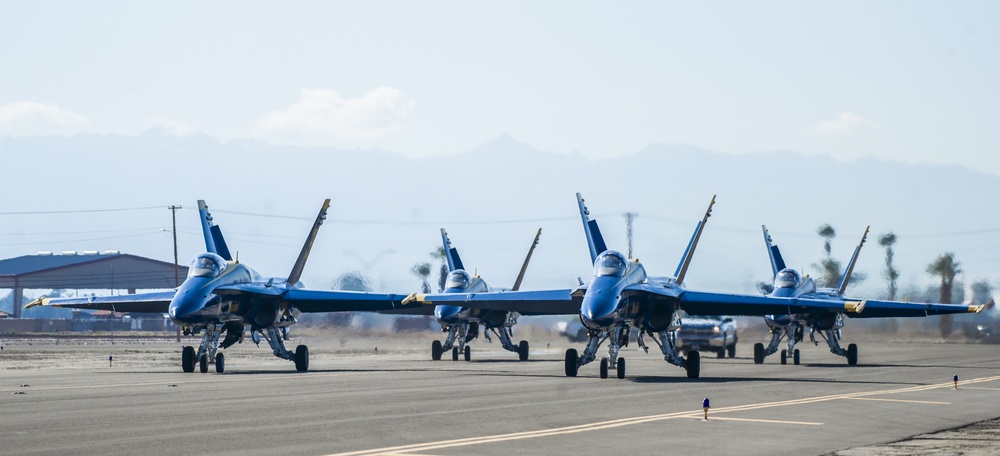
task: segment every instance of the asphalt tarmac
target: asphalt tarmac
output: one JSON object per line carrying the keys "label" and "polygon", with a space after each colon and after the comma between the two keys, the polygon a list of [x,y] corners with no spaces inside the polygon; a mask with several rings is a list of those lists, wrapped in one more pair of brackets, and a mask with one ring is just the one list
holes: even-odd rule
{"label": "asphalt tarmac", "polygon": [[[271,357],[268,349],[244,345],[228,349],[225,374],[180,373],[180,345],[166,342],[73,345],[19,344],[8,341],[0,356],[0,408],[4,415],[0,454],[319,454],[498,455],[523,454],[685,454],[754,455],[879,454],[885,444],[1000,417],[1000,346],[948,343],[863,343],[855,368],[822,347],[802,345],[802,365],[780,365],[776,354],[759,366],[752,362],[750,343],[741,343],[735,359],[719,359],[704,353],[700,380],[688,380],[683,369],[665,363],[661,356],[629,347],[623,351],[628,367],[626,379],[599,379],[597,361],[581,368],[578,378],[563,375],[563,350],[575,346],[562,340],[536,344],[527,363],[491,344],[474,341],[472,361],[430,361],[428,339],[382,343],[376,356],[373,340],[346,344],[319,338],[303,338],[313,352],[309,373],[295,373],[292,363]],[[1000,454],[1000,439],[977,441],[984,454]],[[710,398],[709,420],[703,420],[702,400]]]}

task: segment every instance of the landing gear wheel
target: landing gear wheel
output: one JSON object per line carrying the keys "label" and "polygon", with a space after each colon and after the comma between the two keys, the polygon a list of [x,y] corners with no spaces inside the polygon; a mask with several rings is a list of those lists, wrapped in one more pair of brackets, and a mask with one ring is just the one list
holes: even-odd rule
{"label": "landing gear wheel", "polygon": [[793,364],[795,365],[799,365],[800,363],[800,353],[799,349],[794,349],[793,354]]}
{"label": "landing gear wheel", "polygon": [[727,348],[727,353],[729,358],[735,358],[736,350],[736,346],[735,341],[733,344],[728,347]]}
{"label": "landing gear wheel", "polygon": [[467,346],[464,349],[464,358],[467,362],[471,360],[471,347]]}
{"label": "landing gear wheel", "polygon": [[763,364],[765,356],[764,353],[764,347],[762,343],[756,343],[754,346],[754,364]]}
{"label": "landing gear wheel", "polygon": [[454,361],[458,361],[459,355],[458,347],[453,347],[452,352],[452,360]]}
{"label": "landing gear wheel", "polygon": [[605,357],[601,359],[600,364],[600,378],[604,379],[608,378],[608,372],[609,358]]}
{"label": "landing gear wheel", "polygon": [[188,373],[193,373],[195,369],[195,349],[191,346],[184,346],[182,349],[182,366],[183,372]]}
{"label": "landing gear wheel", "polygon": [[565,356],[565,375],[568,377],[576,377],[578,372],[578,355],[576,349],[567,349]]}
{"label": "landing gear wheel", "polygon": [[783,365],[787,364],[787,350],[782,349],[780,353],[780,363]]}
{"label": "landing gear wheel", "polygon": [[624,357],[619,357],[617,364],[617,379],[624,379],[626,371],[626,365]]}
{"label": "landing gear wheel", "polygon": [[294,357],[295,367],[298,372],[304,372],[308,371],[309,365],[309,352],[307,346],[303,345],[298,345],[295,350]]}
{"label": "landing gear wheel", "polygon": [[219,375],[220,374],[224,373],[224,354],[222,353],[217,353],[215,361],[215,365],[216,371]]}
{"label": "landing gear wheel", "polygon": [[726,353],[726,349],[724,348],[720,349],[716,352],[718,358],[720,359],[725,358]]}
{"label": "landing gear wheel", "polygon": [[432,349],[431,347],[432,355],[432,360],[437,361],[441,359],[443,351],[441,342],[437,340],[432,342]]}
{"label": "landing gear wheel", "polygon": [[199,359],[199,369],[201,373],[207,373],[208,371],[208,355],[206,354],[202,354]]}
{"label": "landing gear wheel", "polygon": [[858,355],[858,348],[856,344],[849,344],[847,352],[847,360],[849,366],[853,366],[857,365]]}
{"label": "landing gear wheel", "polygon": [[685,368],[687,372],[687,377],[691,379],[695,379],[699,378],[700,374],[700,355],[698,351],[693,351],[688,353],[688,357],[685,364]]}
{"label": "landing gear wheel", "polygon": [[528,361],[529,345],[527,341],[521,340],[518,346],[518,355],[520,361]]}

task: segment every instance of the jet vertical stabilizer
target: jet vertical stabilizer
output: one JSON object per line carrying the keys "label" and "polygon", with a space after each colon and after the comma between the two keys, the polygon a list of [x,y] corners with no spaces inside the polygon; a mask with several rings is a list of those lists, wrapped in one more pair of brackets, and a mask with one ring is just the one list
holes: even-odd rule
{"label": "jet vertical stabilizer", "polygon": [[778,272],[786,268],[785,264],[778,248],[778,246],[774,245],[772,239],[764,224],[762,226],[763,233],[769,256],[773,274],[773,276],[777,276]]}
{"label": "jet vertical stabilizer", "polygon": [[327,211],[330,205],[330,200],[328,197],[324,202],[311,229],[296,261],[286,281],[290,284],[296,284],[300,279],[310,252],[319,229],[327,215]]}
{"label": "jet vertical stabilizer", "polygon": [[577,193],[576,195],[585,232],[593,264],[596,260],[597,256],[607,250],[606,244],[600,232],[596,220],[591,220],[589,210],[586,206],[581,194]]}
{"label": "jet vertical stabilizer", "polygon": [[684,278],[687,270],[693,257],[694,252],[703,230],[706,223],[711,214],[712,208],[714,206],[716,195],[714,195],[703,218],[704,219],[697,224],[693,235],[678,267],[675,272],[676,282],[678,285],[682,284]]}
{"label": "jet vertical stabilizer", "polygon": [[208,211],[208,208],[205,200],[198,200],[198,205],[201,224],[207,252],[219,254],[213,234],[213,219],[211,215]]}
{"label": "jet vertical stabilizer", "polygon": [[850,261],[845,271],[845,273],[838,288],[838,295],[843,295],[848,284],[859,256],[860,251],[866,240],[870,227],[871,226],[867,226],[864,232],[861,240],[859,244],[856,248]]}
{"label": "jet vertical stabilizer", "polygon": [[447,234],[445,229],[441,227],[442,243],[447,263],[449,268],[449,272],[460,269],[465,270],[464,266],[456,248],[452,247],[450,239]]}
{"label": "jet vertical stabilizer", "polygon": [[539,228],[534,239],[521,268],[513,286],[511,291],[518,291],[522,282],[532,255],[535,248],[538,244],[540,235],[543,229]]}
{"label": "jet vertical stabilizer", "polygon": [[208,211],[207,205],[204,200],[198,200],[199,212],[208,251],[219,255],[228,261],[232,261],[233,258],[224,239],[221,228],[213,223],[213,217]]}

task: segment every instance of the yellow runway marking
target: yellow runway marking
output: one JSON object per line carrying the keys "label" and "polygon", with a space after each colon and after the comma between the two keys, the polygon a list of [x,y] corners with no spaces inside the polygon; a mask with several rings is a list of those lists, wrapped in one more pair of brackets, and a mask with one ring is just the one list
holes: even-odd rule
{"label": "yellow runway marking", "polygon": [[944,405],[950,405],[952,404],[949,402],[927,401],[913,400],[889,399],[881,398],[873,398],[855,397],[853,398],[847,398],[853,400],[880,401],[892,402],[911,403],[925,404]]}
{"label": "yellow runway marking", "polygon": [[[680,418],[701,419],[703,410],[688,411],[628,418],[558,428],[449,440],[332,454],[328,456],[359,456],[368,455],[407,454],[431,450],[552,436],[573,434]],[[936,389],[953,388],[953,382],[942,383],[894,389],[830,395],[791,400],[728,407],[712,408],[712,414],[764,409],[783,406],[808,404],[843,399],[863,398],[869,396],[918,392]],[[966,380],[963,384],[974,384],[1000,380],[1000,376]]]}
{"label": "yellow runway marking", "polygon": [[731,421],[754,422],[777,424],[787,424],[800,425],[819,426],[825,423],[815,422],[789,421],[777,420],[756,419],[721,417],[710,417],[708,421]]}

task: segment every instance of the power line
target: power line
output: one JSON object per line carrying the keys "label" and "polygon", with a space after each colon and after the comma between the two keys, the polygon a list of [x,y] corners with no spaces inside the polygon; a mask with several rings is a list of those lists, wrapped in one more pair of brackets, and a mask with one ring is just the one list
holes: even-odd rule
{"label": "power line", "polygon": [[155,209],[160,209],[167,206],[149,206],[145,207],[121,208],[99,209],[69,210],[53,211],[35,211],[13,212],[0,212],[0,215],[48,215],[63,214],[86,213],[109,212],[116,212],[133,211]]}

